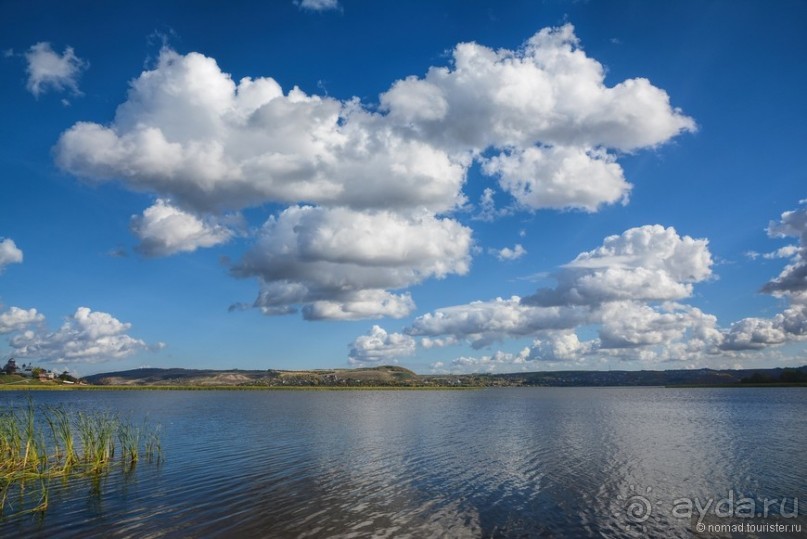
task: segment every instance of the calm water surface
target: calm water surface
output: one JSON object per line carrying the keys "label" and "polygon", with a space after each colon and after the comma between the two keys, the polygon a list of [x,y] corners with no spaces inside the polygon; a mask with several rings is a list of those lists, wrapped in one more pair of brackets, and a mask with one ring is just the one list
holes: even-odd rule
{"label": "calm water surface", "polygon": [[[189,391],[31,392],[36,403],[65,405],[69,409],[104,409],[161,424],[165,462],[159,465],[141,463],[131,475],[113,471],[97,485],[85,480],[51,484],[50,508],[43,518],[24,516],[0,520],[1,537],[638,537],[693,537],[691,521],[671,515],[674,500],[735,497],[803,499],[801,514],[807,510],[807,389],[516,388],[472,391]],[[22,394],[2,393],[0,400],[5,407],[23,402]],[[651,504],[630,515],[630,505],[645,499]]]}

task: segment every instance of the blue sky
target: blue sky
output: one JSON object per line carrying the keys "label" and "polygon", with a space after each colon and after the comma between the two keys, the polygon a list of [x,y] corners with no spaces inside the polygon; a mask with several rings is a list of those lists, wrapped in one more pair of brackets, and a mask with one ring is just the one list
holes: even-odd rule
{"label": "blue sky", "polygon": [[0,356],[86,374],[148,365],[196,368],[297,369],[398,363],[422,373],[567,369],[642,369],[790,366],[807,363],[807,167],[804,163],[807,7],[801,2],[359,2],[322,0],[297,2],[136,2],[3,2],[0,6],[1,177],[0,222]]}

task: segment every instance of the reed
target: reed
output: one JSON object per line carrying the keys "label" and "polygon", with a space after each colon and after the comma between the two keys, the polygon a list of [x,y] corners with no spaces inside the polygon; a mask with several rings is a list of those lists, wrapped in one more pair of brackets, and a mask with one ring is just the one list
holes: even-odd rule
{"label": "reed", "polygon": [[141,439],[141,429],[129,423],[124,423],[119,426],[118,433],[118,437],[121,447],[121,456],[125,464],[132,466],[138,462],[139,458],[139,450]]}
{"label": "reed", "polygon": [[50,427],[54,443],[55,456],[56,460],[61,459],[63,463],[62,472],[67,473],[72,466],[79,462],[79,458],[76,451],[71,417],[62,407],[50,407],[45,415],[45,419]]}
{"label": "reed", "polygon": [[144,451],[147,462],[160,463],[163,459],[162,449],[160,440],[159,427],[151,430],[148,430],[145,436]]}
{"label": "reed", "polygon": [[83,451],[81,462],[92,471],[102,471],[110,462],[114,456],[115,450],[115,433],[119,428],[120,422],[117,417],[101,412],[90,413],[78,411],[76,424]]}
{"label": "reed", "polygon": [[[149,462],[160,462],[162,455],[158,430],[144,422],[142,426],[136,426],[108,412],[83,412],[71,413],[61,407],[36,407],[30,399],[25,406],[0,412],[0,516],[10,507],[15,514],[46,511],[49,504],[49,482],[56,478],[66,479],[78,476],[96,477],[111,470],[118,462],[126,470],[132,469],[142,453]],[[118,447],[120,458],[115,458]],[[12,505],[11,500],[20,500]]]}

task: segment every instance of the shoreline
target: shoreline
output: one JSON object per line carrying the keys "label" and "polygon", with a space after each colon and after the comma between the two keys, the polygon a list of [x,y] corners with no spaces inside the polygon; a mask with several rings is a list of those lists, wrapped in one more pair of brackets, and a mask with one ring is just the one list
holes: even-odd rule
{"label": "shoreline", "polygon": [[375,391],[399,391],[404,390],[425,391],[435,391],[446,390],[450,391],[463,390],[473,390],[486,389],[482,386],[332,386],[237,386],[215,385],[206,386],[196,385],[156,385],[152,386],[140,385],[111,385],[107,386],[97,385],[57,386],[36,385],[7,387],[7,385],[0,385],[0,392],[5,391],[136,391],[251,391]]}
{"label": "shoreline", "polygon": [[381,391],[447,391],[492,389],[567,388],[587,388],[602,389],[625,388],[706,389],[724,389],[763,388],[779,389],[784,388],[807,388],[807,383],[778,383],[776,384],[692,384],[670,385],[625,385],[603,386],[585,385],[563,386],[535,385],[505,386],[302,386],[249,386],[215,385],[78,385],[74,386],[62,385],[34,385],[0,384],[0,392],[53,391],[216,391]]}

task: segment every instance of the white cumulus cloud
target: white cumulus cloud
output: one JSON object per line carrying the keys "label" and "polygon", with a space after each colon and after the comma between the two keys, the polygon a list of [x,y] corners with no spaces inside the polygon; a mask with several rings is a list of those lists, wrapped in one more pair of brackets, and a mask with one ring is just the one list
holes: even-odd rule
{"label": "white cumulus cloud", "polygon": [[41,329],[24,329],[12,337],[9,342],[15,356],[46,362],[69,363],[94,363],[123,358],[148,348],[146,343],[127,334],[131,324],[121,322],[108,313],[93,311],[86,307],[79,307],[74,314],[66,319],[64,323],[58,330],[51,332]]}
{"label": "white cumulus cloud", "polygon": [[127,101],[120,106],[110,127],[81,121],[62,134],[56,148],[56,161],[64,170],[91,180],[121,179],[132,188],[151,190],[201,212],[214,208],[237,209],[270,201],[290,203],[305,202],[363,207],[407,208],[424,206],[437,210],[449,209],[462,201],[459,191],[465,177],[465,165],[439,148],[418,139],[398,134],[383,116],[368,112],[356,100],[341,101],[325,96],[308,95],[296,87],[285,93],[273,78],[243,78],[237,83],[219,68],[215,60],[197,53],[182,55],[165,48],[156,66],[133,81]]}
{"label": "white cumulus cloud", "polygon": [[[571,361],[620,354],[627,359],[651,359],[656,360],[691,359],[699,353],[716,353],[724,338],[715,318],[693,307],[668,301],[691,296],[693,284],[710,278],[712,262],[707,240],[679,236],[673,228],[651,225],[627,230],[621,235],[607,236],[600,247],[582,253],[557,271],[558,287],[539,289],[533,296],[472,302],[467,304],[441,308],[416,318],[404,332],[420,338],[423,347],[466,341],[477,349],[498,341],[528,337],[536,339],[525,360],[554,362]],[[580,342],[576,330],[584,327],[597,328],[599,338]],[[485,367],[496,363],[490,358],[464,358],[465,367]]]}
{"label": "white cumulus cloud", "polygon": [[356,338],[350,347],[349,358],[350,363],[361,364],[397,361],[399,357],[410,356],[415,352],[416,344],[414,339],[410,336],[398,333],[389,333],[379,326],[375,324],[369,332]]}
{"label": "white cumulus cloud", "polygon": [[520,244],[516,244],[513,248],[505,247],[501,249],[496,250],[496,249],[491,250],[491,253],[495,255],[499,260],[506,261],[519,259],[527,253],[527,250]]}
{"label": "white cumulus cloud", "polygon": [[478,212],[473,217],[473,219],[487,222],[491,222],[500,217],[510,215],[514,212],[514,209],[510,207],[497,208],[495,200],[494,201],[495,190],[491,188],[485,188],[480,196],[478,207]]}
{"label": "white cumulus cloud", "polygon": [[38,96],[50,89],[57,91],[69,90],[74,94],[80,94],[78,86],[78,79],[82,71],[87,68],[88,63],[77,56],[72,47],[66,47],[61,55],[52,49],[51,45],[47,42],[39,42],[29,48],[25,55],[27,62],[27,88],[34,96]]}
{"label": "white cumulus cloud", "polygon": [[24,309],[12,306],[7,311],[0,313],[0,334],[10,333],[19,331],[29,326],[44,322],[45,317],[34,308],[28,309]]}
{"label": "white cumulus cloud", "polygon": [[622,169],[616,162],[615,157],[600,149],[591,149],[576,147],[553,146],[548,148],[529,147],[521,151],[504,152],[484,162],[483,169],[489,176],[498,175],[501,187],[512,195],[521,206],[530,209],[558,209],[573,208],[595,213],[603,204],[626,203],[632,186],[625,179]]}
{"label": "white cumulus cloud", "polygon": [[777,345],[786,342],[788,336],[776,319],[752,318],[745,318],[733,324],[726,333],[722,348],[728,350],[747,350],[762,349],[772,345]]}
{"label": "white cumulus cloud", "polygon": [[232,231],[209,218],[203,219],[173,206],[166,200],[158,199],[155,204],[145,210],[141,216],[132,217],[131,229],[140,240],[137,250],[147,256],[164,256],[182,252],[191,252],[201,247],[209,247],[227,242],[232,236]]}
{"label": "white cumulus cloud", "polygon": [[454,48],[452,67],[432,67],[423,78],[411,77],[397,81],[381,98],[381,104],[393,121],[404,125],[413,133],[442,147],[475,151],[491,148],[498,150],[498,155],[484,161],[484,173],[499,177],[500,185],[525,208],[576,208],[593,211],[603,204],[625,202],[631,187],[609,149],[628,151],[660,145],[681,132],[695,130],[694,121],[670,106],[668,94],[641,78],[626,80],[612,87],[604,85],[605,68],[583,51],[571,25],[542,29],[519,50],[494,50],[476,43],[463,43]]}
{"label": "white cumulus cloud", "polygon": [[[486,355],[478,357],[468,356],[461,356],[452,360],[450,366],[450,372],[455,373],[484,372],[490,373],[499,371],[503,372],[515,370],[529,370],[535,364],[529,359],[530,349],[526,348],[517,353],[509,353],[501,351],[497,351],[490,355]],[[438,369],[443,367],[443,365],[438,366],[434,363],[433,368]]]}
{"label": "white cumulus cloud", "polygon": [[599,248],[580,254],[557,273],[558,286],[553,289],[540,289],[533,296],[525,298],[525,302],[542,306],[575,304],[594,305],[609,301],[626,300],[660,301],[681,299],[691,295],[693,283],[700,282],[711,276],[712,261],[707,240],[678,235],[674,228],[657,225],[648,225],[627,230],[623,234],[607,237]]}
{"label": "white cumulus cloud", "polygon": [[775,251],[768,258],[790,258],[790,263],[785,266],[780,274],[762,287],[763,292],[785,299],[790,304],[786,309],[770,318],[745,318],[731,325],[726,333],[723,348],[729,350],[750,350],[761,349],[807,338],[807,209],[803,206],[795,210],[783,212],[778,222],[771,222],[768,227],[768,234],[773,238],[797,238],[799,242],[798,246],[786,246]]}
{"label": "white cumulus cloud", "polygon": [[768,228],[768,233],[771,237],[778,238],[794,237],[799,239],[799,247],[789,246],[778,250],[793,259],[778,276],[763,287],[764,292],[777,296],[798,296],[807,293],[807,206],[783,213],[779,222],[771,222]]}
{"label": "white cumulus cloud", "polygon": [[799,254],[800,250],[799,246],[793,245],[788,245],[771,252],[762,254],[763,258],[767,259],[771,259],[790,258],[795,256]]}
{"label": "white cumulus cloud", "polygon": [[601,348],[620,349],[651,345],[670,344],[681,340],[698,341],[701,349],[712,349],[721,343],[722,336],[717,326],[717,318],[694,307],[671,302],[655,306],[629,301],[621,301],[603,305],[598,313],[601,320],[599,335]]}
{"label": "white cumulus cloud", "polygon": [[477,301],[462,305],[441,308],[417,318],[406,330],[407,334],[430,338],[429,344],[435,343],[434,337],[449,336],[453,341],[468,340],[474,348],[481,348],[496,341],[533,335],[544,330],[573,328],[588,319],[590,315],[587,309],[575,306],[566,306],[538,307],[524,304],[517,295],[507,299],[497,298],[492,301]]}
{"label": "white cumulus cloud", "polygon": [[590,148],[605,147],[627,151],[660,144],[678,134],[695,128],[693,120],[670,106],[668,94],[643,78],[627,79],[610,88],[604,84],[605,71],[602,65],[583,51],[571,24],[556,28],[545,28],[531,38],[518,50],[495,50],[476,43],[460,43],[452,52],[452,67],[431,67],[423,78],[411,77],[397,81],[381,98],[382,107],[398,122],[418,131],[424,137],[451,145],[478,149],[519,147],[524,148],[536,145]]}
{"label": "white cumulus cloud", "polygon": [[308,206],[293,206],[267,221],[260,233],[256,244],[233,270],[237,276],[257,276],[263,285],[255,305],[268,314],[281,314],[292,312],[299,305],[304,305],[303,312],[308,319],[350,319],[386,316],[403,317],[415,307],[410,296],[391,294],[387,290],[404,288],[432,277],[441,278],[451,274],[464,274],[469,270],[470,259],[471,233],[469,229],[448,218],[439,219],[427,212],[407,217],[388,211],[356,211],[345,208],[320,208]]}
{"label": "white cumulus cloud", "polygon": [[18,248],[13,240],[9,238],[0,239],[0,274],[6,266],[13,263],[21,263],[23,260],[23,252]]}
{"label": "white cumulus cloud", "polygon": [[529,359],[548,362],[562,362],[579,360],[579,359],[598,347],[598,341],[580,341],[578,335],[572,331],[562,331],[558,332],[547,332],[546,335],[534,342],[529,354]]}
{"label": "white cumulus cloud", "polygon": [[304,10],[315,11],[326,11],[339,9],[339,4],[338,0],[295,0],[294,4]]}

